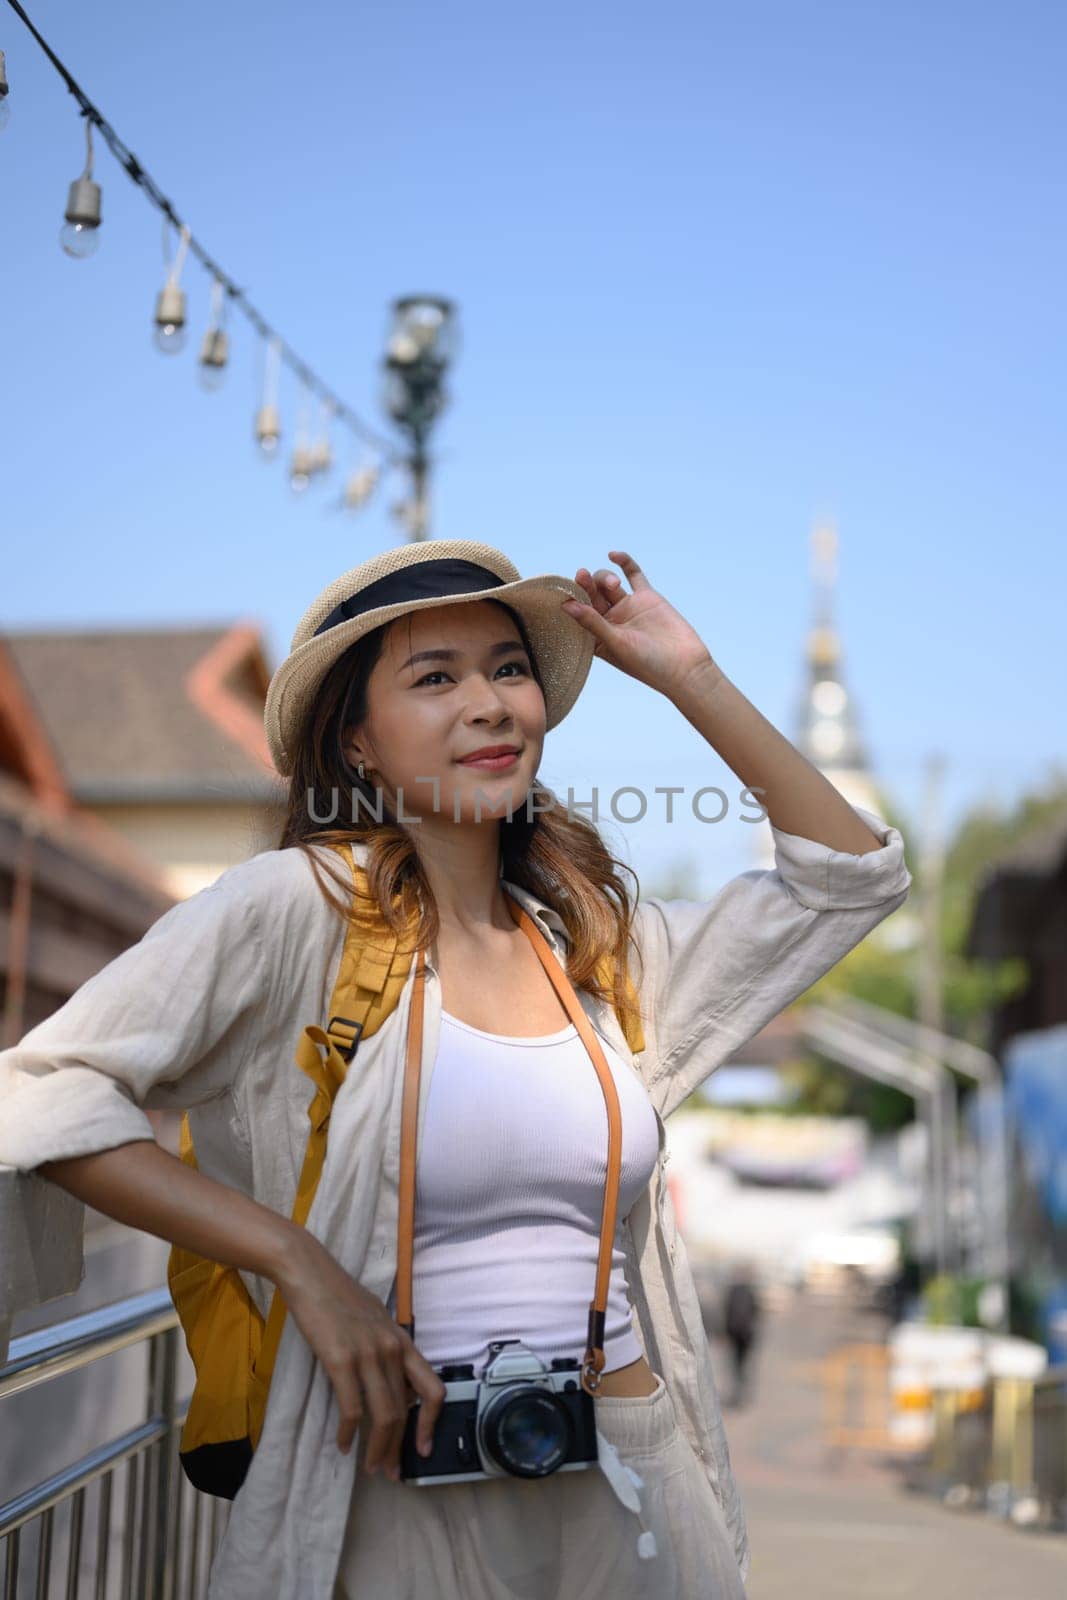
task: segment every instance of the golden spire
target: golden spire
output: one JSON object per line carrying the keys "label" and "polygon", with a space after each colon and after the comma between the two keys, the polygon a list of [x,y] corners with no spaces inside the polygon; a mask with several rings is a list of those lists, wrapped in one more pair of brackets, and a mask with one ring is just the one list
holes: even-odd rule
{"label": "golden spire", "polygon": [[815,621],[808,640],[808,661],[814,666],[824,668],[831,667],[840,659],[840,645],[833,623],[833,601],[837,575],[838,535],[832,523],[824,522],[816,526],[811,536],[811,575],[813,584]]}
{"label": "golden spire", "polygon": [[801,730],[797,746],[824,771],[864,770],[866,761],[853,707],[842,677],[842,653],[840,639],[834,623],[834,601],[837,578],[839,540],[835,527],[825,519],[816,526],[810,539],[814,618],[807,640],[808,679],[801,711]]}

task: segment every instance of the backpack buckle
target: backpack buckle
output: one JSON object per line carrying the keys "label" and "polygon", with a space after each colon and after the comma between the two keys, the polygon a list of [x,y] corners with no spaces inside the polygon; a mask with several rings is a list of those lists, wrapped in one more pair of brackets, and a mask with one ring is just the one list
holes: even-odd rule
{"label": "backpack buckle", "polygon": [[326,1031],[346,1064],[349,1065],[356,1052],[363,1031],[364,1023],[338,1015],[330,1018]]}

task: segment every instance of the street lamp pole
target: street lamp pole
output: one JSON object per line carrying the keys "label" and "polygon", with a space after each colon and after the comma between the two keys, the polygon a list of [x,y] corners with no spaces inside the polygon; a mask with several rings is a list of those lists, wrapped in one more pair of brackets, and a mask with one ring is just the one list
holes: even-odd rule
{"label": "street lamp pole", "polygon": [[444,378],[456,351],[457,338],[454,303],[440,296],[405,296],[392,302],[392,323],[383,364],[385,373],[385,408],[411,442],[409,464],[412,480],[412,500],[398,508],[414,541],[429,538],[429,460],[427,442],[432,426],[449,401]]}

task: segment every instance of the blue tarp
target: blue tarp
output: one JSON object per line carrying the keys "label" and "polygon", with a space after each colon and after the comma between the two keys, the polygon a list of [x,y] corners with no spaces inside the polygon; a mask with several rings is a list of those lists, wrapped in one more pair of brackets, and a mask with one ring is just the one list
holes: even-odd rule
{"label": "blue tarp", "polygon": [[1004,1052],[1006,1107],[1018,1160],[1024,1169],[1015,1176],[1037,1198],[1045,1225],[1037,1237],[1023,1241],[1024,1252],[1034,1263],[1032,1280],[1038,1288],[1044,1324],[1044,1336],[1051,1362],[1067,1362],[1067,1024],[1012,1037]]}
{"label": "blue tarp", "polygon": [[1067,1230],[1067,1025],[1012,1037],[1004,1053],[1007,1105],[1024,1158],[1028,1177],[1041,1194],[1049,1220],[1055,1227]]}

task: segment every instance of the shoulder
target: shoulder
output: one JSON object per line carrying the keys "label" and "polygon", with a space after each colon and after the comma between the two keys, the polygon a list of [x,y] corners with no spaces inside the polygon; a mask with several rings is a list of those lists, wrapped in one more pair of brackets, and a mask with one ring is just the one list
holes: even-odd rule
{"label": "shoulder", "polygon": [[[195,898],[211,898],[219,908],[239,909],[244,914],[250,914],[262,935],[277,934],[294,925],[339,920],[320,887],[308,852],[296,846],[262,851],[226,869]],[[338,871],[344,864],[329,847],[311,846],[325,876],[332,869],[339,889],[347,873]]]}
{"label": "shoulder", "polygon": [[[244,894],[254,897],[270,892],[299,893],[304,882],[311,879],[311,867],[305,850],[294,845],[283,849],[270,849],[261,851],[226,869],[208,886],[209,890],[225,893]],[[324,856],[330,853],[321,847],[315,847],[316,853]]]}

